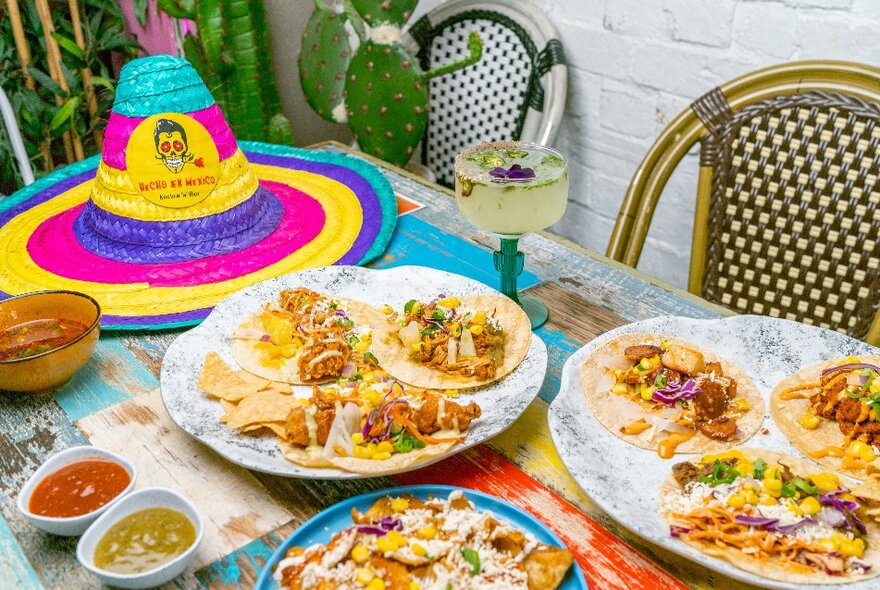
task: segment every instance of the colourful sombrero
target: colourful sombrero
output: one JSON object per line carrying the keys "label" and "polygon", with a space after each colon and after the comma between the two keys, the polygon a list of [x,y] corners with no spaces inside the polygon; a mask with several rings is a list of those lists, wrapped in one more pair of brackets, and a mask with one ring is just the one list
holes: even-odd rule
{"label": "colourful sombrero", "polygon": [[60,169],[0,202],[0,298],[43,289],[71,289],[87,293],[102,303],[105,329],[167,328],[198,323],[228,294],[259,281],[298,270],[334,264],[364,264],[383,252],[396,224],[395,196],[389,183],[374,166],[357,158],[261,143],[237,141],[201,78],[186,60],[166,55],[136,59],[123,68],[106,131],[102,154]]}

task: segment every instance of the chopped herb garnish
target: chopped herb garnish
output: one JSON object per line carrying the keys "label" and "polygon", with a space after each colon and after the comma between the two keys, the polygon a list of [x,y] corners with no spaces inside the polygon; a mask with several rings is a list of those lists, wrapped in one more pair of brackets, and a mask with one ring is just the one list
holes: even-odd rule
{"label": "chopped herb garnish", "polygon": [[329,309],[333,310],[337,310],[338,308],[338,304],[335,302],[334,302],[329,305]]}
{"label": "chopped herb garnish", "polygon": [[697,479],[702,483],[707,483],[714,487],[715,486],[722,484],[732,483],[735,479],[741,475],[736,469],[718,460],[714,461],[713,473],[709,476],[702,476]]}
{"label": "chopped herb garnish", "polygon": [[813,485],[804,479],[799,477],[795,477],[791,482],[796,488],[808,495],[813,495],[818,493],[818,489]]}
{"label": "chopped herb garnish", "polygon": [[351,319],[340,318],[338,322],[338,325],[346,329],[350,329],[354,327],[354,323]]}
{"label": "chopped herb garnish", "polygon": [[372,353],[368,351],[364,353],[363,357],[365,361],[377,366],[379,365],[379,361],[377,357]]}
{"label": "chopped herb garnish", "polygon": [[402,454],[408,453],[414,450],[423,448],[425,447],[425,443],[410,434],[405,430],[402,430],[393,440],[392,445],[395,451]]}
{"label": "chopped herb garnish", "polygon": [[658,388],[664,388],[667,383],[667,375],[661,371],[657,376],[655,380],[654,385]]}
{"label": "chopped herb garnish", "polygon": [[754,478],[762,481],[764,474],[767,464],[763,459],[757,459],[753,462]]}
{"label": "chopped herb garnish", "polygon": [[471,573],[472,577],[480,573],[480,560],[478,552],[476,550],[469,548],[461,548],[461,554],[465,561],[469,563],[473,568]]}
{"label": "chopped herb garnish", "polygon": [[419,332],[423,336],[427,336],[439,330],[439,326],[431,324],[433,325],[430,325],[425,329]]}
{"label": "chopped herb garnish", "polygon": [[434,319],[442,322],[446,320],[446,317],[443,311],[439,309],[435,309],[430,316]]}
{"label": "chopped herb garnish", "polygon": [[418,301],[414,299],[410,299],[405,305],[404,308],[404,312],[408,314],[409,313],[410,313],[413,307],[417,302]]}
{"label": "chopped herb garnish", "polygon": [[351,377],[351,381],[362,381],[364,376],[358,373]]}
{"label": "chopped herb garnish", "polygon": [[790,481],[784,484],[781,489],[781,497],[794,497],[797,493],[797,489],[794,481]]}

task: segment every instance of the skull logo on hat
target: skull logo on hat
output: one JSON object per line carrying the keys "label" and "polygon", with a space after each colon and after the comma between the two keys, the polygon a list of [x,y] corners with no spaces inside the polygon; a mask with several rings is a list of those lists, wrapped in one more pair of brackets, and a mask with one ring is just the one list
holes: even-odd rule
{"label": "skull logo on hat", "polygon": [[182,125],[169,119],[161,118],[157,120],[154,132],[154,140],[158,159],[162,161],[168,170],[176,174],[180,172],[188,162],[193,161],[194,157],[190,152],[188,146],[186,132]]}

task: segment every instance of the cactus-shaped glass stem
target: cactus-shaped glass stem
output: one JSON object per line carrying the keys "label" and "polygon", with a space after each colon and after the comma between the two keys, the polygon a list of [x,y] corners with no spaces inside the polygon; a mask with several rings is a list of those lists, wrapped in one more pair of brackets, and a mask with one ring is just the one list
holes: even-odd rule
{"label": "cactus-shaped glass stem", "polygon": [[547,306],[540,300],[531,296],[519,293],[517,287],[517,278],[522,273],[524,266],[524,254],[518,250],[518,238],[511,238],[501,237],[500,242],[500,250],[494,252],[493,257],[495,269],[501,273],[501,292],[521,306],[528,316],[533,330],[544,324],[548,317],[549,312]]}

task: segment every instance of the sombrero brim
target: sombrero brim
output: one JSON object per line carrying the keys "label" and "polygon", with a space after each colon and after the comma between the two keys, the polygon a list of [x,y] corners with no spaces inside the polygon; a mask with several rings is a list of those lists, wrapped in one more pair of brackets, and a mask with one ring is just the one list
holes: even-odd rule
{"label": "sombrero brim", "polygon": [[0,298],[43,289],[71,289],[88,293],[100,302],[104,311],[102,328],[113,330],[163,329],[196,324],[206,317],[214,305],[230,293],[260,281],[298,270],[335,264],[365,264],[383,252],[396,225],[396,199],[390,183],[374,165],[354,157],[269,144],[238,142],[260,182],[260,190],[277,213],[275,230],[254,243],[207,257],[200,256],[198,243],[187,257],[186,246],[174,246],[150,261],[126,262],[102,256],[74,227],[88,200],[100,157],[95,156],[52,173],[0,202]]}

